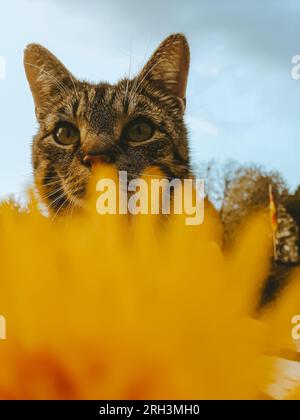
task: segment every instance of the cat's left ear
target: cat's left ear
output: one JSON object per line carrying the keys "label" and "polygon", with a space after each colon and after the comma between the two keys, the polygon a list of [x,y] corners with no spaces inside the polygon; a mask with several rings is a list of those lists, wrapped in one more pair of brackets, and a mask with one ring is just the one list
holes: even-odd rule
{"label": "cat's left ear", "polygon": [[37,114],[39,113],[39,109],[46,109],[50,102],[49,100],[56,93],[63,95],[71,92],[74,86],[74,79],[71,73],[66,68],[50,51],[38,44],[29,44],[24,52],[24,65],[27,78],[31,89],[35,104]]}
{"label": "cat's left ear", "polygon": [[170,94],[180,99],[180,100],[185,110],[186,96],[186,92],[190,60],[190,52],[188,43],[185,36],[181,34],[175,34],[170,36],[165,40],[161,44],[143,69],[139,77],[140,80],[147,80],[155,84],[160,88]]}

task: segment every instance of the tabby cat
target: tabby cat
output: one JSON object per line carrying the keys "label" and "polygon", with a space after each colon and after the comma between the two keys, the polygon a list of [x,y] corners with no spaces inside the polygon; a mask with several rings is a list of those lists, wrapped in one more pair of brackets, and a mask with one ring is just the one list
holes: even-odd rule
{"label": "tabby cat", "polygon": [[24,53],[24,62],[26,74],[33,96],[39,129],[33,141],[32,154],[35,182],[43,199],[52,213],[62,214],[67,211],[79,209],[83,206],[94,163],[105,162],[113,164],[118,170],[127,171],[129,180],[138,177],[149,167],[157,167],[169,178],[187,178],[190,174],[190,162],[186,127],[184,122],[185,100],[190,58],[188,42],[182,34],[174,34],[167,38],[159,47],[139,74],[134,79],[126,78],[114,85],[107,83],[96,84],[77,80],[54,55],[42,46],[35,44],[29,44]]}

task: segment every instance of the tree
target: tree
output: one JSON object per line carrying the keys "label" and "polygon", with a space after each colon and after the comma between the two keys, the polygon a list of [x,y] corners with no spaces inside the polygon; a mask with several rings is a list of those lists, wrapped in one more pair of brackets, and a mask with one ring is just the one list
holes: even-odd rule
{"label": "tree", "polygon": [[278,172],[267,172],[258,166],[241,167],[231,160],[222,166],[212,161],[202,166],[199,172],[206,181],[206,191],[208,197],[220,210],[224,233],[223,243],[225,248],[232,244],[240,230],[250,217],[256,213],[265,210],[269,213],[270,200],[269,195],[269,188],[271,184],[276,205],[278,227],[276,244],[277,260],[272,262],[269,274],[262,289],[259,301],[259,308],[263,307],[277,296],[288,282],[290,271],[293,266],[299,264],[299,256],[300,242],[299,238],[300,224],[300,185],[294,195],[290,195],[285,182]]}
{"label": "tree", "polygon": [[225,191],[223,203],[221,211],[221,216],[224,227],[224,242],[225,246],[230,245],[245,222],[254,214],[269,208],[269,186],[272,185],[275,200],[278,206],[285,201],[288,196],[288,189],[282,177],[276,172],[268,173],[256,165],[247,167],[241,167],[236,170],[232,179],[227,186]]}
{"label": "tree", "polygon": [[215,160],[212,160],[207,163],[202,163],[198,168],[197,173],[197,177],[205,180],[205,188],[207,197],[219,210],[222,206],[225,194],[230,184],[234,178],[236,172],[238,168],[238,164],[234,160],[229,160],[222,165],[217,163]]}
{"label": "tree", "polygon": [[[300,230],[300,186],[299,186],[296,191],[294,195],[289,195],[284,203],[287,210],[296,222],[299,230]],[[298,236],[298,247],[300,250],[300,239]]]}

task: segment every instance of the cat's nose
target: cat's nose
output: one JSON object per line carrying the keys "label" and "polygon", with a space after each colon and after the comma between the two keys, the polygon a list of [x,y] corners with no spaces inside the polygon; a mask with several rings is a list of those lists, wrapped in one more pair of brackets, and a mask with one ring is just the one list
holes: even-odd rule
{"label": "cat's nose", "polygon": [[108,155],[110,154],[102,153],[98,153],[100,154],[88,154],[83,158],[83,162],[87,165],[91,167],[92,167],[98,164],[105,163],[111,163],[112,161],[112,156]]}
{"label": "cat's nose", "polygon": [[81,155],[83,163],[88,166],[92,167],[98,164],[109,163],[114,163],[116,159],[117,153],[117,149],[111,136],[103,134],[99,135],[88,134],[85,138],[82,145],[81,151]]}

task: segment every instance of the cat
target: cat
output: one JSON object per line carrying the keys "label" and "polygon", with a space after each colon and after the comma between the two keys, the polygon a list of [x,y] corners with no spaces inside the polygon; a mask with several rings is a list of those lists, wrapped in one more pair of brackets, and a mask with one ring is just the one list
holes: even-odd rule
{"label": "cat", "polygon": [[190,157],[187,130],[184,120],[186,101],[186,91],[190,61],[190,52],[187,39],[181,34],[173,34],[163,41],[139,74],[134,79],[125,78],[114,85],[105,82],[97,84],[77,80],[55,56],[45,48],[37,44],[28,45],[24,53],[24,67],[34,100],[36,116],[39,124],[38,132],[34,138],[32,148],[32,159],[35,183],[42,198],[51,213],[61,214],[83,208],[94,164],[103,162],[113,164],[120,171],[127,171],[130,179],[138,178],[148,167],[157,167],[166,177],[183,179],[191,176]]}
{"label": "cat", "polygon": [[[186,92],[190,61],[190,52],[187,39],[181,34],[173,34],[163,41],[139,74],[133,79],[125,78],[116,84],[103,83],[95,84],[77,80],[56,57],[45,48],[36,44],[28,45],[23,56],[26,75],[32,92],[39,129],[32,144],[32,155],[35,183],[50,212],[56,214],[67,214],[84,206],[87,190],[95,162],[113,163],[119,171],[127,171],[129,179],[138,178],[148,167],[156,167],[168,178],[186,179],[192,177],[187,129],[184,120],[186,104]],[[206,211],[210,209],[216,224],[220,224],[219,216],[214,208],[206,200]],[[217,242],[221,244],[223,227],[220,227],[220,237]]]}

